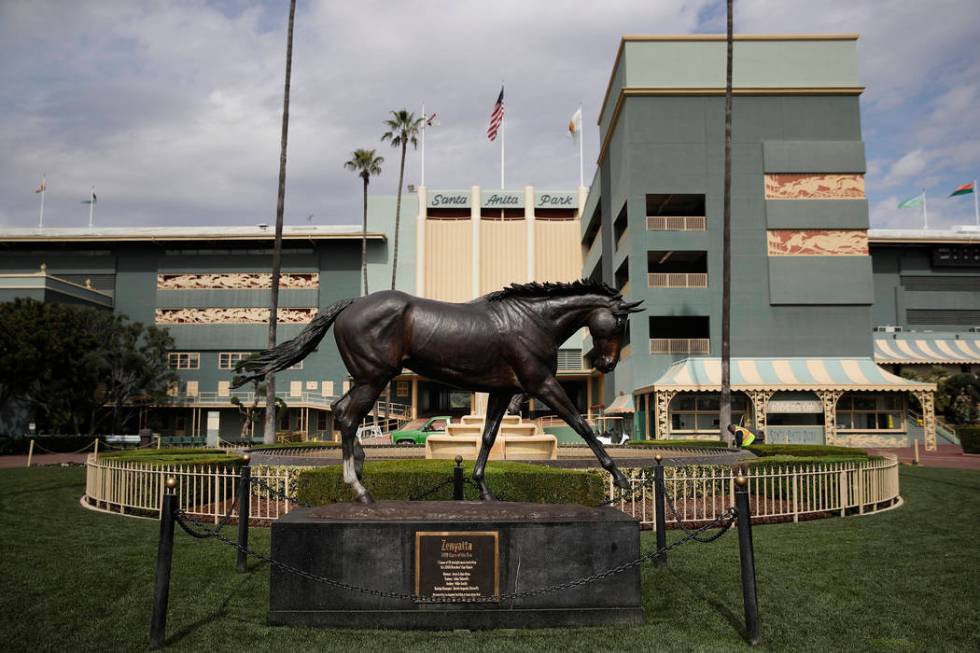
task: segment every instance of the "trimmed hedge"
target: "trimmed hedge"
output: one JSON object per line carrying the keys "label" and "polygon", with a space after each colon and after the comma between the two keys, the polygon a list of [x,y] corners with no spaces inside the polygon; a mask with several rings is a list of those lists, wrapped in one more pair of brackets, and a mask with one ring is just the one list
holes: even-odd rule
{"label": "trimmed hedge", "polygon": [[293,442],[274,444],[261,444],[248,447],[250,451],[258,451],[274,449],[289,449],[336,448],[341,446],[340,442],[326,441],[307,441],[305,442]]}
{"label": "trimmed hedge", "polygon": [[[487,465],[485,479],[491,491],[501,500],[540,503],[567,503],[594,505],[605,500],[608,480],[604,474],[593,471],[566,470],[539,465],[493,461]],[[454,462],[446,460],[398,460],[365,463],[363,483],[376,500],[406,500],[419,497],[434,487],[452,477]],[[343,479],[342,465],[335,465],[305,471],[299,475],[296,494],[299,500],[316,505],[351,501],[353,496]],[[423,498],[427,500],[452,500],[452,483],[447,484]],[[465,483],[465,499],[476,500],[480,497],[472,483]],[[473,461],[464,463],[464,474],[468,478],[472,475]]]}
{"label": "trimmed hedge", "polygon": [[235,454],[231,454],[219,449],[197,448],[193,449],[181,448],[169,448],[165,449],[146,449],[114,452],[99,454],[101,458],[152,465],[216,465],[237,467],[243,463],[243,458]]}
{"label": "trimmed hedge", "polygon": [[720,448],[727,448],[727,443],[720,440],[675,439],[653,439],[649,440],[630,441],[628,446],[658,447],[657,446],[669,447]]}
{"label": "trimmed hedge", "polygon": [[956,428],[957,437],[959,438],[962,448],[965,453],[980,454],[980,425],[964,425]]}
{"label": "trimmed hedge", "polygon": [[760,457],[783,456],[812,458],[835,457],[850,457],[867,458],[868,454],[863,449],[851,447],[837,446],[811,445],[776,444],[753,444],[743,448]]}

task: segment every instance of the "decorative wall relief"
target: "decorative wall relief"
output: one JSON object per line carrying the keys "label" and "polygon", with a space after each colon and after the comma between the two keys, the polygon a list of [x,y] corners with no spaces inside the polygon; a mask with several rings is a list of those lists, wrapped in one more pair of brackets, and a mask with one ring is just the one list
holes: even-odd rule
{"label": "decorative wall relief", "polygon": [[869,256],[868,238],[866,230],[768,230],[767,235],[769,256]]}
{"label": "decorative wall relief", "polygon": [[865,199],[864,179],[863,174],[765,174],[765,199],[799,199],[803,200],[834,199]]}
{"label": "decorative wall relief", "polygon": [[[181,290],[186,289],[266,289],[271,288],[271,273],[211,273],[209,274],[157,274],[157,289]],[[280,288],[318,288],[318,273],[283,273],[280,279]]]}
{"label": "decorative wall relief", "polygon": [[[155,309],[155,324],[267,324],[269,317],[269,308],[184,308],[182,309]],[[279,308],[278,313],[278,323],[305,323],[311,320],[316,316],[318,309],[314,308]]]}

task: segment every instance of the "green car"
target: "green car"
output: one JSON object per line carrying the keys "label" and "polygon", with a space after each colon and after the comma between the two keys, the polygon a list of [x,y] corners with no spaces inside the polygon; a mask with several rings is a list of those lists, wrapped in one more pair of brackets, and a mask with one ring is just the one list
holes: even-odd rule
{"label": "green car", "polygon": [[451,417],[447,416],[437,416],[431,418],[415,420],[407,424],[404,428],[391,433],[392,443],[398,445],[420,445],[424,444],[428,436],[434,434],[444,434],[446,431],[446,427],[451,421]]}

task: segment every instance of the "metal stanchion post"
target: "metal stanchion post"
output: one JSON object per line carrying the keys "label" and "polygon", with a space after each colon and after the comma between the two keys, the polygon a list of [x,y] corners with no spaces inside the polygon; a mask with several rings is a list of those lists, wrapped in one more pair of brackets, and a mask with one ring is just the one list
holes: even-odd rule
{"label": "metal stanchion post", "polygon": [[462,464],[462,457],[458,455],[455,458],[456,465],[453,471],[453,500],[460,501],[464,499],[464,478]]}
{"label": "metal stanchion post", "polygon": [[748,641],[752,646],[759,642],[759,621],[754,553],[751,528],[751,514],[749,506],[748,485],[747,477],[740,475],[735,478],[735,493],[743,599],[746,625],[746,636]]}
{"label": "metal stanchion post", "polygon": [[[666,495],[664,470],[661,455],[657,454],[655,458],[657,465],[654,470],[654,494],[656,530],[656,545],[658,550],[663,550],[666,546],[666,527],[665,504]],[[666,553],[655,557],[655,564],[660,567],[666,567],[667,564]]]}
{"label": "metal stanchion post", "polygon": [[250,512],[251,477],[250,468],[250,455],[245,453],[244,458],[245,463],[241,471],[240,482],[238,490],[238,547],[236,562],[236,568],[239,573],[244,573],[246,569],[248,540],[248,523]]}
{"label": "metal stanchion post", "polygon": [[160,520],[160,533],[156,566],[156,576],[154,592],[154,602],[150,630],[150,645],[152,649],[160,648],[165,637],[172,560],[174,527],[177,508],[177,498],[173,491],[177,481],[173,478],[168,478],[165,483],[167,490],[163,496]]}

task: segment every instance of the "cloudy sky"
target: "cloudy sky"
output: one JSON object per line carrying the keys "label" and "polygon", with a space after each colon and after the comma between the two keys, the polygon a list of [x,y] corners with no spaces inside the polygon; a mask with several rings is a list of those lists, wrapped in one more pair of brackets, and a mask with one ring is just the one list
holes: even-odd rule
{"label": "cloudy sky", "polygon": [[[88,219],[83,200],[94,183],[99,199],[95,221],[103,226],[253,224],[274,220],[288,1],[0,0],[0,226],[36,226],[39,197],[32,191],[47,172],[46,225],[83,226]],[[427,136],[426,182],[430,187],[453,188],[499,184],[499,149],[485,138],[488,117],[502,80],[506,81],[508,186],[573,187],[578,183],[578,153],[564,130],[578,103],[584,104],[586,178],[590,179],[599,144],[594,124],[621,34],[721,33],[725,6],[720,1],[580,0],[340,2],[300,0],[296,17],[286,204],[286,223],[356,223],[360,215],[360,181],[341,166],[353,149],[377,147],[386,159],[384,174],[372,184],[372,192],[394,194],[397,181],[397,151],[378,142],[387,110],[404,107],[438,113],[439,124]],[[862,119],[869,164],[867,183],[874,227],[914,227],[922,224],[919,209],[896,210],[897,202],[928,188],[931,226],[973,223],[972,197],[945,199],[952,189],[980,175],[980,4],[975,0],[736,0],[736,33],[859,32]],[[418,156],[408,158],[405,183],[419,183]]]}

